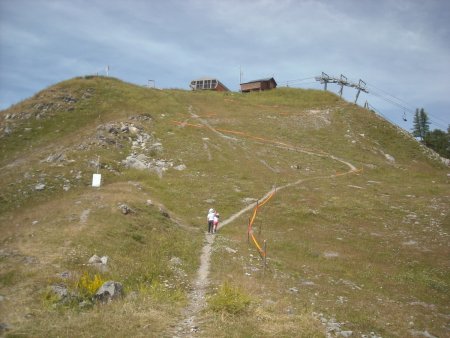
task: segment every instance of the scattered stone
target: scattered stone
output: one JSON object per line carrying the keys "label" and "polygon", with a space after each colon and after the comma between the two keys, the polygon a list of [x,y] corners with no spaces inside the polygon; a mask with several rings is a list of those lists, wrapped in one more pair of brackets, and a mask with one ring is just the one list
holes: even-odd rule
{"label": "scattered stone", "polygon": [[257,202],[257,200],[258,199],[254,198],[247,197],[242,200],[244,202],[242,203],[249,204]]}
{"label": "scattered stone", "polygon": [[88,300],[85,300],[81,301],[78,305],[80,309],[87,309],[92,307],[93,306],[93,302],[92,302]]}
{"label": "scattered stone", "polygon": [[316,284],[312,281],[306,281],[308,280],[304,281],[303,280],[302,285],[308,286],[312,286]]}
{"label": "scattered stone", "polygon": [[347,337],[351,337],[353,333],[353,331],[340,331],[339,334],[340,336]]}
{"label": "scattered stone", "polygon": [[179,257],[175,257],[175,256],[171,258],[169,262],[170,262],[171,265],[175,266],[182,265],[182,261]]}
{"label": "scattered stone", "polygon": [[87,221],[90,213],[90,209],[86,209],[85,211],[84,209],[80,216],[80,223],[82,224],[86,224]]}
{"label": "scattered stone", "polygon": [[293,293],[297,293],[300,291],[295,287],[291,287],[290,289],[289,287],[289,292]]}
{"label": "scattered stone", "polygon": [[146,201],[146,205],[151,207],[152,206],[154,205],[152,201],[152,199],[151,201],[150,199]]}
{"label": "scattered stone", "polygon": [[39,263],[39,259],[37,257],[31,256],[25,256],[24,259],[24,263],[27,265],[37,264]]}
{"label": "scattered stone", "polygon": [[2,322],[0,324],[0,334],[6,333],[5,332],[10,330],[10,328],[9,324]]}
{"label": "scattered stone", "polygon": [[62,153],[55,153],[57,154],[52,154],[47,157],[44,161],[50,163],[57,162],[61,162],[65,160],[65,155]]}
{"label": "scattered stone", "polygon": [[130,155],[123,161],[122,162],[124,166],[128,168],[132,168],[142,170],[147,169],[148,167],[147,163],[143,161],[138,159],[135,155]]}
{"label": "scattered stone", "polygon": [[228,253],[233,254],[237,253],[237,250],[233,249],[229,247],[225,247],[225,249]]}
{"label": "scattered stone", "polygon": [[165,218],[170,218],[170,216],[168,212],[162,208],[160,206],[159,210],[162,216],[167,217]]}
{"label": "scattered stone", "polygon": [[182,164],[181,165],[175,166],[174,169],[180,171],[182,171],[186,169],[187,168],[186,165]]}
{"label": "scattered stone", "polygon": [[339,253],[335,252],[331,252],[332,251],[328,252],[324,252],[324,254],[323,254],[325,258],[334,258],[339,257]]}
{"label": "scattered stone", "polygon": [[123,287],[121,283],[113,281],[107,281],[101,286],[94,296],[96,300],[105,303],[105,302],[109,302],[113,300],[123,296]]}
{"label": "scattered stone", "polygon": [[100,257],[98,255],[94,255],[89,259],[88,264],[96,265],[97,264],[102,265],[106,265],[108,261],[109,257],[108,256],[104,256]]}
{"label": "scattered stone", "polygon": [[101,264],[102,262],[100,257],[96,255],[93,255],[88,261],[89,264]]}
{"label": "scattered stone", "polygon": [[408,246],[412,246],[417,244],[417,241],[411,240],[410,240],[406,242],[401,243],[404,245]]}
{"label": "scattered stone", "polygon": [[428,338],[438,338],[438,337],[431,334],[426,330],[425,331],[411,330],[410,331],[410,332],[414,337],[421,336]]}
{"label": "scattered stone", "polygon": [[215,199],[208,199],[204,201],[208,204],[214,204],[215,203]]}
{"label": "scattered stone", "polygon": [[132,210],[129,206],[125,204],[121,204],[120,206],[119,204],[119,209],[121,210],[122,214],[126,215],[132,212]]}
{"label": "scattered stone", "polygon": [[5,128],[4,126],[4,132],[7,136],[8,135],[12,133],[12,130],[10,126],[6,126]]}
{"label": "scattered stone", "polygon": [[395,158],[392,156],[388,154],[384,154],[386,159],[389,161],[387,162],[394,163],[395,163]]}
{"label": "scattered stone", "polygon": [[62,284],[53,284],[52,286],[51,284],[51,289],[52,293],[56,295],[58,297],[58,301],[61,301],[70,295],[66,286]]}
{"label": "scattered stone", "polygon": [[71,273],[69,271],[65,271],[61,273],[60,272],[59,277],[66,279],[70,278],[71,277]]}
{"label": "scattered stone", "polygon": [[37,191],[43,191],[46,187],[47,186],[43,183],[40,183],[36,185],[34,189]]}

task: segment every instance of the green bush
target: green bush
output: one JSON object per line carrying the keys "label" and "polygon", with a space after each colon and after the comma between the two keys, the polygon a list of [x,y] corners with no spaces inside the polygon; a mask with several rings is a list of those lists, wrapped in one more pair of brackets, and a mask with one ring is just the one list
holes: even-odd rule
{"label": "green bush", "polygon": [[219,288],[218,292],[209,299],[209,306],[213,311],[218,312],[224,312],[235,315],[246,311],[251,302],[249,296],[244,293],[236,287],[231,286],[227,281]]}

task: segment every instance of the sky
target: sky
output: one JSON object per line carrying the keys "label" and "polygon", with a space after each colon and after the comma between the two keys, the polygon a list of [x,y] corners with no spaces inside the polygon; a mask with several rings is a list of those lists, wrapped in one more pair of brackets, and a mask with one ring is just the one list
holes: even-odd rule
{"label": "sky", "polygon": [[[323,72],[332,77],[345,76],[350,82],[358,83],[361,78],[366,84],[367,93],[361,92],[357,103],[363,106],[366,102],[383,117],[407,130],[411,131],[414,112],[418,108],[424,108],[431,121],[431,129],[447,130],[450,123],[450,1],[442,0],[166,0],[0,0],[0,109],[5,109],[56,83],[75,77],[95,74],[112,76],[134,84],[155,86],[162,89],[177,88],[189,90],[189,81],[205,76],[217,78],[233,91],[239,91],[239,83],[273,76],[279,85],[323,90],[323,85],[314,79]],[[343,87],[343,98],[354,103],[356,88]],[[337,94],[340,88],[337,84],[328,84],[328,90]]]}

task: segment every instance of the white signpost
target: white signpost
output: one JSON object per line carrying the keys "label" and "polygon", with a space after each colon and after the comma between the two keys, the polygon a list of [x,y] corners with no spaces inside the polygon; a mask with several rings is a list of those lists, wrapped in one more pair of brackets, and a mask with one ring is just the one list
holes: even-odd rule
{"label": "white signpost", "polygon": [[94,174],[93,175],[92,183],[92,187],[100,187],[101,185],[101,174],[98,173],[99,171],[100,161],[99,163],[100,157],[99,155],[97,163],[97,173]]}

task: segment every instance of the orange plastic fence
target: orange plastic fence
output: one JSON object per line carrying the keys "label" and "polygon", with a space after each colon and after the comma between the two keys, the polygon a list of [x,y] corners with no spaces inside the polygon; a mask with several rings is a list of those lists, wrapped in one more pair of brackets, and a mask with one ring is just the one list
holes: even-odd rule
{"label": "orange plastic fence", "polygon": [[263,249],[261,245],[258,241],[254,235],[252,226],[256,218],[257,213],[259,209],[263,206],[272,198],[276,191],[274,189],[274,191],[259,203],[258,201],[253,211],[252,217],[250,218],[248,228],[248,235],[252,240],[259,253],[263,258],[266,257],[266,253],[265,249]]}
{"label": "orange plastic fence", "polygon": [[[258,209],[264,205],[272,198],[276,191],[275,189],[271,194],[266,197],[259,203],[257,203],[253,211],[252,217],[250,218],[248,226],[248,235],[249,239],[251,238],[254,244],[262,258],[265,258],[267,254],[265,248],[263,249],[261,245],[258,241],[254,235],[252,227],[257,215]],[[248,134],[244,132],[240,131],[231,130],[216,128],[217,131],[230,134],[239,135],[252,139],[276,145],[290,148],[295,149],[293,146],[283,142],[272,140],[257,136]],[[184,122],[177,121],[173,120],[172,122],[178,125],[184,126],[188,126],[198,128],[202,128],[206,126],[200,124],[195,124]],[[347,172],[341,173],[337,173],[332,176],[337,177],[354,173],[362,172],[364,170],[362,169],[353,169]],[[314,151],[309,149],[303,148],[303,151],[307,151],[322,155],[328,155],[324,152],[319,150]]]}

